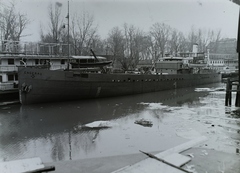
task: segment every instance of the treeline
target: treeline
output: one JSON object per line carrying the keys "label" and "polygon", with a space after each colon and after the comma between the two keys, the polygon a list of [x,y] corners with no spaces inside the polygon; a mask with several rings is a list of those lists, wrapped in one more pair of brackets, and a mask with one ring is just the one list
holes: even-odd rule
{"label": "treeline", "polygon": [[25,14],[16,11],[15,5],[13,1],[8,4],[4,4],[1,0],[0,2],[0,30],[1,46],[1,50],[3,50],[7,49],[6,43],[7,45],[7,40],[10,40],[15,41],[14,51],[18,51],[16,50],[19,49],[19,42],[22,36],[23,37],[24,37],[23,32],[26,28],[29,23],[30,25],[30,21]]}
{"label": "treeline", "polygon": [[[192,45],[196,43],[198,44],[199,51],[206,52],[206,47],[210,42],[217,48],[218,43],[221,38],[221,30],[202,29],[198,29],[193,26],[190,30],[188,34],[186,34],[164,23],[156,23],[151,26],[150,27],[148,32],[143,32],[142,29],[130,24],[125,23],[121,26],[114,27],[108,32],[108,36],[105,38],[101,38],[98,32],[98,26],[95,22],[93,15],[83,11],[81,14],[75,14],[70,16],[69,25],[69,38],[68,35],[68,25],[66,16],[63,16],[62,11],[62,3],[58,3],[54,4],[50,4],[48,10],[48,21],[41,26],[47,26],[47,28],[41,27],[40,38],[41,38],[40,43],[56,43],[51,48],[51,51],[56,54],[62,53],[63,54],[68,54],[68,48],[67,44],[69,40],[70,48],[70,55],[90,55],[90,49],[94,50],[97,55],[114,55],[114,57],[119,57],[119,61],[124,69],[134,68],[140,59],[151,59],[155,60],[163,57],[166,53],[174,55],[180,52],[192,52]],[[22,36],[23,38],[22,32],[30,22],[27,17],[28,16],[16,12],[14,4],[12,2],[11,6],[5,6],[0,15],[0,21],[1,33],[5,41],[11,39],[18,42]],[[44,51],[49,52],[50,49],[46,46]]]}
{"label": "treeline", "polygon": [[[197,43],[198,45],[199,51],[205,52],[207,46],[210,42],[215,43],[216,48],[221,36],[221,30],[216,31],[209,29],[197,29],[192,27],[189,33],[186,35],[182,32],[164,23],[156,23],[151,26],[149,32],[143,32],[142,29],[130,24],[125,23],[121,26],[117,26],[112,28],[105,39],[102,39],[98,33],[98,27],[94,20],[94,16],[86,12],[82,12],[81,14],[75,14],[70,17],[70,33],[69,42],[71,46],[70,55],[89,55],[92,48],[97,54],[108,55],[114,55],[114,57],[119,57],[119,61],[124,69],[134,68],[141,59],[151,59],[155,60],[163,57],[166,53],[174,55],[180,52],[191,52],[193,44]],[[42,29],[41,36],[41,41],[47,43],[47,42],[58,43],[67,43],[67,35],[66,19],[61,18],[61,4],[56,4],[54,5],[50,5],[48,10],[49,18],[49,27],[45,33]],[[65,52],[67,50],[65,45]],[[55,51],[58,51],[57,47]],[[62,47],[61,51],[63,51]]]}

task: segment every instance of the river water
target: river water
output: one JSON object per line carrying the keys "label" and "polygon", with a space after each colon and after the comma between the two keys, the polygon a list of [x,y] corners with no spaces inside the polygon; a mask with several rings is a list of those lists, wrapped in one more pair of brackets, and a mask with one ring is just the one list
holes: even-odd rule
{"label": "river water", "polygon": [[[225,91],[221,91],[226,87],[221,83],[192,88],[188,88],[152,93],[111,98],[69,102],[41,104],[26,106],[17,105],[5,106],[0,107],[0,161],[12,160],[33,157],[40,157],[44,163],[49,162],[72,160],[138,153],[140,149],[147,152],[160,151],[165,150],[203,135],[208,137],[208,141],[202,144],[204,147],[232,153],[236,152],[236,148],[240,146],[240,136],[238,129],[240,129],[240,123],[239,118],[240,110],[234,106],[224,107]],[[109,128],[86,128],[84,125],[100,120],[105,121],[112,126]],[[152,122],[152,126],[143,126],[135,123],[135,121],[143,118]],[[233,94],[233,104],[235,97]]]}

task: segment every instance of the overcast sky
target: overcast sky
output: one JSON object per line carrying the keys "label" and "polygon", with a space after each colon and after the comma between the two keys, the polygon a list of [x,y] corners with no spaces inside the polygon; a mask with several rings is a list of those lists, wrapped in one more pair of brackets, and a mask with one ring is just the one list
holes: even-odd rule
{"label": "overcast sky", "polygon": [[[227,0],[69,0],[70,4],[70,15],[76,13],[80,13],[84,11],[94,15],[94,19],[98,28],[98,32],[102,39],[106,38],[109,31],[116,26],[122,27],[124,23],[132,24],[137,27],[138,27],[144,31],[148,32],[153,24],[157,22],[163,22],[187,34],[191,29],[191,27],[216,30],[221,30],[222,37],[235,38],[237,37],[239,6]],[[67,0],[16,0],[16,9],[26,14],[31,21],[31,23],[25,31],[24,34],[31,34],[31,36],[26,37],[22,40],[29,41],[36,41],[40,40],[39,34],[40,32],[40,23],[42,23],[46,29],[49,22],[48,17],[48,7],[50,3],[54,4],[58,2],[62,3],[62,10],[63,18],[67,13]]]}

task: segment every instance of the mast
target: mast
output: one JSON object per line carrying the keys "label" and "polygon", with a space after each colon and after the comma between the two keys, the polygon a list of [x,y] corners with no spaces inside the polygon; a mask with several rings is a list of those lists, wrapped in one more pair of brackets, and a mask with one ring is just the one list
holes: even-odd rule
{"label": "mast", "polygon": [[68,39],[67,37],[68,45],[68,59],[67,66],[67,70],[69,70],[70,58],[70,50],[69,37],[69,0],[68,3],[68,10],[67,17],[66,17],[68,20],[68,25],[67,23],[68,27],[68,37],[67,35]]}

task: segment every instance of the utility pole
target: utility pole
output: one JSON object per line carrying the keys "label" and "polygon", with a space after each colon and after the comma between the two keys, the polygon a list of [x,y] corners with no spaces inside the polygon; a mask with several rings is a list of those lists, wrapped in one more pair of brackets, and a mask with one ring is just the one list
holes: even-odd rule
{"label": "utility pole", "polygon": [[235,106],[240,107],[240,90],[239,92],[240,88],[240,9],[239,11],[239,17],[238,26],[238,30],[237,45],[238,61],[238,81],[237,92]]}

